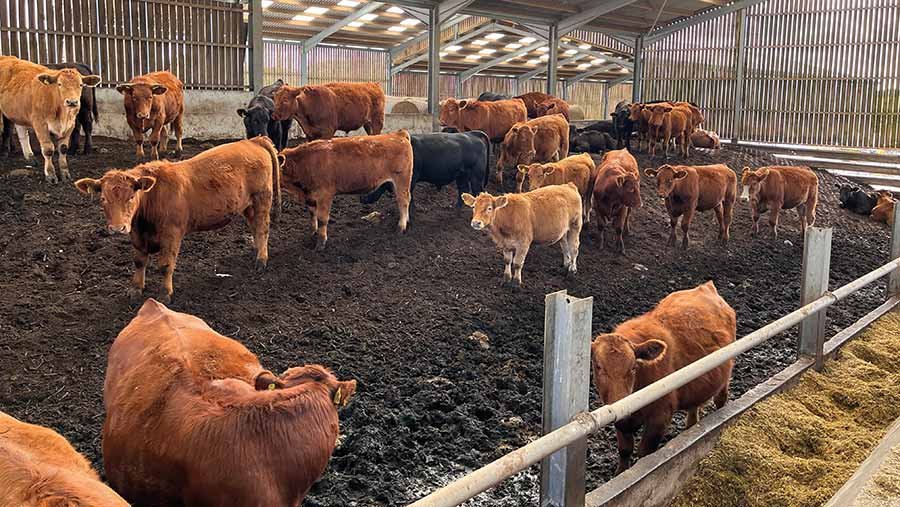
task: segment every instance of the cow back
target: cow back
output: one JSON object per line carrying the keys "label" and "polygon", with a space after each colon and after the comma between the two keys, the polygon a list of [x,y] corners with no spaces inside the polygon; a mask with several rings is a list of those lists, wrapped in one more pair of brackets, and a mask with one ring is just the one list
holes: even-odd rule
{"label": "cow back", "polygon": [[361,128],[368,123],[377,120],[383,122],[385,103],[385,96],[383,91],[377,83],[359,83],[336,82],[323,85],[305,87],[303,92],[298,98],[302,113],[311,124],[318,128],[347,131],[347,132]]}
{"label": "cow back", "polygon": [[530,92],[514,97],[514,99],[521,99],[526,107],[527,115],[528,118],[536,118],[538,114],[537,109],[537,105],[548,100],[554,96],[541,92]]}
{"label": "cow back", "polygon": [[780,201],[782,209],[791,209],[810,200],[818,192],[818,178],[815,173],[807,167],[789,166],[767,166],[771,173],[763,182],[760,191],[760,202]]}
{"label": "cow back", "polygon": [[582,201],[578,191],[574,184],[548,186],[520,194],[507,194],[509,205],[496,210],[491,230],[497,244],[503,244],[501,236],[512,236],[520,238],[528,238],[532,243],[549,244],[557,242],[581,216],[582,210],[581,205]]}
{"label": "cow back", "polygon": [[508,99],[489,102],[473,101],[466,102],[464,106],[459,108],[459,128],[463,131],[481,130],[486,133],[491,140],[501,140],[515,123],[527,121],[527,111],[523,102],[518,99]]}

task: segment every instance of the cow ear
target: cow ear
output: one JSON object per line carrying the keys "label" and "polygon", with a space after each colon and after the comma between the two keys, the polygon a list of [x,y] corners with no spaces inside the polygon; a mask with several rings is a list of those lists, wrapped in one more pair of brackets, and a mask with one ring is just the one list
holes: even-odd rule
{"label": "cow ear", "polygon": [[41,73],[35,77],[38,81],[45,85],[51,85],[57,83],[58,79],[58,74]]}
{"label": "cow ear", "polygon": [[284,382],[269,371],[264,371],[257,375],[254,382],[255,388],[258,391],[272,390],[281,389],[285,386]]}
{"label": "cow ear", "polygon": [[117,86],[116,85],[116,90],[121,94],[131,93],[133,90],[133,85],[129,83],[125,83],[127,84],[121,84]]}
{"label": "cow ear", "polygon": [[649,176],[650,177],[655,177],[657,176],[658,170],[656,169],[648,168],[644,170],[645,175]]}
{"label": "cow ear", "polygon": [[537,130],[536,128],[532,126],[527,126],[528,130],[533,134],[536,134]]}
{"label": "cow ear", "polygon": [[555,172],[556,171],[556,167],[551,165],[552,166],[546,167],[545,166],[543,171],[545,176],[549,175]]}
{"label": "cow ear", "polygon": [[625,176],[618,176],[616,179],[617,188],[618,187],[622,187],[625,181]]}
{"label": "cow ear", "polygon": [[238,108],[240,109],[237,109],[237,113],[239,116],[244,117],[246,116],[246,109],[242,108]]}
{"label": "cow ear", "polygon": [[74,184],[75,186],[81,193],[91,196],[95,193],[101,191],[101,181],[99,180],[88,178],[78,179]]}
{"label": "cow ear", "polygon": [[340,407],[344,407],[348,404],[350,399],[356,391],[357,384],[356,380],[352,380],[348,381],[341,381],[337,382],[337,386],[334,392],[332,400],[335,406]]}
{"label": "cow ear", "polygon": [[87,87],[94,87],[101,83],[101,77],[97,75],[82,76],[83,85]]}
{"label": "cow ear", "polygon": [[457,102],[458,106],[461,109],[465,108],[469,103],[469,101],[467,100],[462,100]]}
{"label": "cow ear", "polygon": [[504,195],[497,197],[494,200],[494,204],[496,209],[499,209],[504,207],[507,206],[508,202],[508,196]]}
{"label": "cow ear", "polygon": [[641,365],[651,365],[661,360],[664,356],[667,349],[667,344],[661,340],[651,339],[641,343],[632,345],[636,358]]}
{"label": "cow ear", "polygon": [[770,169],[766,168],[765,168],[758,170],[756,173],[758,177],[759,177],[761,181],[766,179],[769,175],[770,173]]}
{"label": "cow ear", "polygon": [[158,84],[154,84],[151,88],[153,94],[156,95],[161,95],[166,93],[167,91],[167,87],[163,85]]}
{"label": "cow ear", "polygon": [[684,170],[678,170],[674,172],[674,179],[682,179],[686,177],[688,173]]}
{"label": "cow ear", "polygon": [[516,167],[518,168],[518,172],[522,174],[527,174],[528,170],[528,166],[523,164],[520,164]]}
{"label": "cow ear", "polygon": [[476,200],[476,198],[472,195],[468,193],[463,193],[461,197],[464,204],[470,207],[474,207]]}
{"label": "cow ear", "polygon": [[156,178],[151,176],[142,176],[136,180],[134,187],[135,192],[140,190],[146,192],[150,190],[154,187],[156,182]]}

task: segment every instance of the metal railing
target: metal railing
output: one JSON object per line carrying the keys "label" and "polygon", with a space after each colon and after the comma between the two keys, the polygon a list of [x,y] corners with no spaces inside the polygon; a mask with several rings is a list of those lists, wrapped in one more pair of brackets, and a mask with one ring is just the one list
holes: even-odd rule
{"label": "metal railing", "polygon": [[[671,392],[685,385],[742,353],[797,325],[801,325],[800,352],[816,357],[816,367],[821,369],[824,338],[824,310],[883,277],[889,276],[888,295],[898,295],[900,289],[900,205],[894,208],[890,255],[893,260],[833,291],[827,291],[831,244],[831,229],[808,227],[804,246],[802,307],[724,347],[688,365],[618,401],[589,412],[578,413],[572,421],[413,503],[410,507],[450,507],[458,505],[493,487],[526,468],[582,440],[606,426],[629,416]],[[582,488],[579,501],[559,503],[554,505],[583,505],[584,493]],[[574,477],[576,483],[580,478],[583,489],[583,468],[579,469],[580,477]],[[565,351],[561,358],[572,357],[571,352]],[[558,480],[568,481],[573,478],[556,476]],[[545,419],[547,401],[545,392]],[[543,486],[541,495],[546,499]]]}

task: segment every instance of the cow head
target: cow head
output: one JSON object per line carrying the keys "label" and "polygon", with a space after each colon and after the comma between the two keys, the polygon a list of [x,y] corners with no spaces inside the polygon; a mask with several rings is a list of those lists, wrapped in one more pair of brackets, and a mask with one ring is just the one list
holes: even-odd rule
{"label": "cow head", "polygon": [[463,202],[468,206],[473,208],[473,217],[471,221],[471,226],[476,230],[483,230],[488,228],[492,225],[496,211],[508,205],[508,197],[505,195],[495,197],[487,193],[482,192],[477,198],[467,193],[462,194]]}
{"label": "cow head", "polygon": [[245,128],[247,140],[259,136],[264,136],[268,135],[268,125],[272,116],[269,109],[261,105],[255,105],[249,108],[242,108],[237,110],[238,115],[242,117]]}
{"label": "cow head", "polygon": [[597,336],[591,345],[591,360],[595,387],[601,400],[605,404],[611,404],[624,398],[633,392],[636,379],[640,369],[657,363],[664,358],[667,348],[666,342],[655,339],[650,339],[636,344],[619,334],[605,334]]}
{"label": "cow head", "polygon": [[617,177],[615,181],[622,197],[622,203],[626,206],[633,208],[637,208],[642,207],[642,200],[640,194],[640,184],[639,177],[631,173],[628,173]]}
{"label": "cow head", "polygon": [[501,146],[501,154],[502,164],[499,159],[498,163],[502,169],[514,164],[529,164],[533,161],[536,154],[534,142],[537,129],[523,122],[518,122],[510,129],[505,136]]}
{"label": "cow head", "polygon": [[454,98],[448,98],[440,103],[439,119],[441,126],[456,127],[458,126],[459,111],[459,102]]}
{"label": "cow head", "polygon": [[300,95],[304,90],[304,87],[295,87],[284,85],[279,88],[274,97],[274,110],[272,114],[272,119],[279,121],[287,120],[297,113],[299,109],[298,99]]}
{"label": "cow head", "polygon": [[670,165],[666,164],[656,169],[646,169],[645,174],[651,177],[655,177],[657,181],[657,195],[663,199],[669,196],[674,189],[677,181],[687,176],[687,171],[681,169],[677,169]]}
{"label": "cow head", "polygon": [[664,121],[665,115],[673,110],[673,107],[671,105],[663,104],[656,104],[658,105],[647,106],[650,112],[650,116],[648,123],[652,126],[658,127],[662,125]]}
{"label": "cow head", "polygon": [[536,116],[539,117],[553,114],[562,113],[557,102],[551,99],[536,105],[535,108]]}
{"label": "cow head", "polygon": [[124,171],[113,170],[108,172],[100,179],[83,178],[75,182],[76,189],[87,195],[100,194],[100,202],[107,220],[108,230],[113,233],[130,234],[133,217],[138,209],[145,194],[153,189],[156,183],[156,178],[152,176],[144,176],[136,177]]}
{"label": "cow head", "polygon": [[[269,389],[287,388],[312,383],[317,383],[327,388],[331,399],[336,407],[345,407],[355,393],[357,386],[357,380],[339,381],[330,370],[320,365],[307,365],[302,367],[293,367],[284,372],[279,379],[265,386]],[[261,387],[260,377],[256,378],[257,390]],[[282,385],[278,385],[276,381],[280,381]]]}
{"label": "cow head", "polygon": [[83,87],[93,87],[100,83],[101,79],[100,76],[94,75],[82,76],[76,69],[63,69],[61,70],[38,74],[35,78],[42,84],[49,87],[56,87],[59,98],[59,103],[73,111],[78,111]]}
{"label": "cow head", "polygon": [[521,176],[523,180],[527,176],[529,187],[529,191],[537,189],[545,186],[545,179],[556,171],[555,165],[551,164],[532,164],[528,165],[520,164],[518,167],[518,172]]}
{"label": "cow head", "polygon": [[845,205],[849,202],[851,197],[855,194],[860,191],[859,186],[847,185],[841,185],[839,192],[839,200],[841,204]]}
{"label": "cow head", "polygon": [[645,107],[644,104],[636,103],[628,106],[629,119],[635,122],[641,120],[641,113]]}
{"label": "cow head", "polygon": [[741,176],[742,191],[740,199],[744,202],[752,201],[754,202],[758,201],[758,195],[762,184],[770,174],[770,169],[765,167],[753,172],[749,167],[744,167]]}
{"label": "cow head", "polygon": [[150,118],[154,96],[166,94],[167,87],[157,83],[127,83],[116,86],[116,90],[125,96],[126,103],[130,100],[133,111],[137,118],[141,120],[146,120]]}

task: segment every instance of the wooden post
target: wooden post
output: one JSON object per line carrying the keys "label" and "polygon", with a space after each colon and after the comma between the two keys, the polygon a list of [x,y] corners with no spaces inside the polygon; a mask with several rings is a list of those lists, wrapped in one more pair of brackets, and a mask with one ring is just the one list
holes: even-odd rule
{"label": "wooden post", "polygon": [[[819,298],[828,290],[832,233],[832,228],[807,227],[805,237],[802,268],[801,305],[805,305]],[[825,329],[826,310],[821,311],[809,316],[801,322],[799,354],[815,357],[815,370],[821,370],[824,363],[823,349]]]}
{"label": "wooden post", "polygon": [[[590,386],[590,352],[593,298],[571,298],[564,290],[545,296],[544,366],[542,431],[546,434],[568,423],[579,413],[587,411]],[[581,439],[541,461],[541,507],[584,507],[587,439]]]}
{"label": "wooden post", "polygon": [[[900,206],[895,205],[893,211],[893,219],[891,243],[890,255],[892,260],[900,257],[900,217]],[[900,270],[894,270],[888,277],[888,285],[887,289],[889,297],[900,295]]]}
{"label": "wooden post", "polygon": [[249,0],[250,18],[249,35],[250,55],[249,84],[251,89],[258,92],[264,85],[264,54],[263,31],[263,12],[261,0]]}

